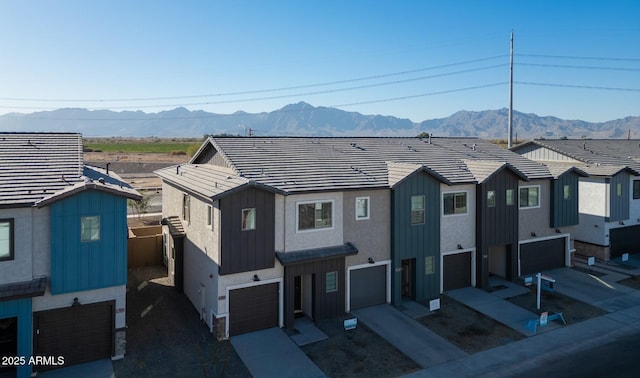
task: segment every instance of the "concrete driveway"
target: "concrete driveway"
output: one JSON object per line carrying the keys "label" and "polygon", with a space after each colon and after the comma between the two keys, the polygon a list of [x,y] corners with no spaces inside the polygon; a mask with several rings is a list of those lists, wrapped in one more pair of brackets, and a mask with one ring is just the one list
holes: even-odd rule
{"label": "concrete driveway", "polygon": [[318,378],[326,376],[286,334],[283,330],[276,327],[235,336],[231,337],[231,344],[254,378],[289,377],[294,378],[301,377]]}

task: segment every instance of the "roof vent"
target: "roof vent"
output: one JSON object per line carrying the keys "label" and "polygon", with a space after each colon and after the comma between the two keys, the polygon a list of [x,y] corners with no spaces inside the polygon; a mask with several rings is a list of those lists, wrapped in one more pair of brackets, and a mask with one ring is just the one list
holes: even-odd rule
{"label": "roof vent", "polygon": [[101,176],[98,180],[99,183],[101,184],[105,184],[105,179],[102,177]]}
{"label": "roof vent", "polygon": [[477,150],[477,145],[474,143],[472,146],[472,150],[475,151]]}
{"label": "roof vent", "polygon": [[586,142],[583,142],[583,150],[586,150]]}
{"label": "roof vent", "polygon": [[179,175],[180,174],[180,170],[181,166],[179,165],[177,165],[176,168],[176,175]]}

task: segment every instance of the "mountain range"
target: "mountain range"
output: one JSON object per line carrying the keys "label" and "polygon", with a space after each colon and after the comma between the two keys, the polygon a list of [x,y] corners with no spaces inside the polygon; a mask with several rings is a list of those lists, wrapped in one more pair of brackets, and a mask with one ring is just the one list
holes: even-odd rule
{"label": "mountain range", "polygon": [[[408,119],[381,115],[367,115],[325,107],[315,107],[303,101],[271,112],[249,113],[239,111],[232,114],[216,114],[199,110],[193,111],[183,108],[155,113],[147,113],[140,111],[127,111],[93,110],[70,108],[24,114],[12,113],[0,116],[0,132],[79,132],[88,137],[145,137],[149,136],[164,137],[200,137],[206,134],[256,135],[263,136],[415,136],[421,133],[430,133],[436,136],[472,136],[490,139],[507,139],[508,109],[477,111],[459,111],[445,118],[427,120],[417,123]],[[593,123],[577,120],[564,120],[559,118],[513,111],[514,137],[521,140],[535,138],[625,138],[630,134],[632,138],[640,138],[640,117],[635,116],[599,123]]]}

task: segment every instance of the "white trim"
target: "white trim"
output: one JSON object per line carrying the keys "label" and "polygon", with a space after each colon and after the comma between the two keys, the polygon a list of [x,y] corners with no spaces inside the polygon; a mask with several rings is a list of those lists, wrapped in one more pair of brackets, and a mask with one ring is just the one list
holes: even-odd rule
{"label": "white trim", "polygon": [[[529,185],[525,186],[519,186],[517,196],[518,194],[518,206],[519,210],[523,210],[539,208],[541,207],[542,197],[541,189],[541,185]],[[538,191],[538,202],[537,206],[532,206],[522,207],[520,203],[520,190],[526,188],[534,188],[532,187],[537,187]]]}
{"label": "white trim", "polygon": [[391,260],[385,260],[372,263],[368,263],[350,266],[347,267],[347,274],[345,286],[345,304],[346,312],[349,313],[351,309],[351,305],[350,302],[351,298],[350,294],[350,281],[351,271],[356,270],[369,268],[384,265],[386,265],[386,303],[391,303]]}
{"label": "white trim", "polygon": [[[361,196],[355,198],[355,220],[357,221],[370,219],[370,203],[371,201],[370,196]],[[358,208],[357,204],[359,199],[366,199],[366,205],[367,203],[366,210],[366,214],[368,214],[364,217],[358,217]]]}
{"label": "white trim", "polygon": [[[296,214],[295,223],[296,233],[303,233],[324,231],[329,230],[333,230],[335,226],[335,199],[318,199],[320,200],[298,201],[295,202],[295,216]],[[313,228],[302,230],[299,229],[299,205],[306,204],[328,203],[327,202],[331,203],[331,226],[329,227]]]}
{"label": "white trim", "polygon": [[229,321],[230,315],[229,311],[230,297],[230,291],[238,289],[246,288],[263,285],[275,283],[279,283],[279,300],[278,308],[279,313],[278,320],[279,326],[280,328],[284,327],[283,314],[283,295],[284,290],[283,285],[283,278],[275,278],[271,279],[267,279],[258,281],[254,281],[240,284],[230,285],[226,286],[225,291],[226,289],[225,312],[216,316],[218,317],[226,316],[225,327],[225,338],[228,339],[229,337]]}
{"label": "white trim", "polygon": [[[451,217],[468,215],[469,213],[469,190],[459,190],[455,191],[451,190],[453,191],[445,191],[441,192],[441,216],[446,217]],[[444,197],[445,194],[458,194],[460,193],[464,193],[465,195],[465,206],[466,210],[465,213],[455,213],[455,195],[454,198],[454,213],[452,214],[445,214]]]}
{"label": "white trim", "polygon": [[456,250],[441,252],[440,273],[440,293],[442,294],[444,291],[444,285],[443,281],[444,273],[444,257],[446,256],[458,254],[463,253],[471,253],[471,283],[472,287],[476,287],[476,247],[471,248]]}

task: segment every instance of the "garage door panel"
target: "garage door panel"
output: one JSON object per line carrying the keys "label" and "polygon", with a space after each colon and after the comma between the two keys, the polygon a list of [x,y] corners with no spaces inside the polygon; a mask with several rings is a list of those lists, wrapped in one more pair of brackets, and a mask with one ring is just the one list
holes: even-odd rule
{"label": "garage door panel", "polygon": [[387,284],[386,280],[387,274],[387,265],[374,266],[374,267],[351,270],[350,275],[350,309],[356,309],[386,303],[386,296]]}
{"label": "garage door panel", "polygon": [[551,239],[537,242],[522,244],[520,246],[520,257],[521,275],[529,275],[544,271],[560,268],[565,266],[565,262],[566,246],[565,247],[566,238],[561,238]]}
{"label": "garage door panel", "polygon": [[443,290],[446,291],[471,286],[472,262],[471,254],[469,251],[464,253],[460,253],[443,256]]}
{"label": "garage door panel", "polygon": [[66,365],[76,364],[103,358],[108,358],[112,356],[114,323],[113,302],[101,302],[103,303],[90,304],[45,311],[34,313],[34,349],[36,355],[64,356]]}
{"label": "garage door panel", "polygon": [[235,335],[267,328],[278,326],[278,317],[279,283],[272,283],[240,289],[231,290],[229,296],[230,296],[229,309],[229,335]]}
{"label": "garage door panel", "polygon": [[625,227],[612,229],[609,231],[610,235],[610,258],[614,258],[621,257],[625,253],[633,254],[640,252],[640,238],[637,236],[640,235],[640,226],[631,226],[629,227]]}

